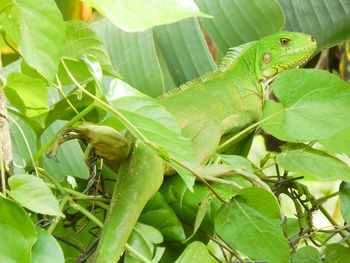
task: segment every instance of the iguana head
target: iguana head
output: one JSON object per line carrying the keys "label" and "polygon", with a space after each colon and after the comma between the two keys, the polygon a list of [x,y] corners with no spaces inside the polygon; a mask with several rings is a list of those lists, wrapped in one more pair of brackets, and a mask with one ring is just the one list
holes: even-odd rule
{"label": "iguana head", "polygon": [[257,57],[259,66],[258,74],[259,74],[258,78],[264,81],[273,77],[284,70],[294,68],[306,62],[315,51],[317,46],[316,40],[313,36],[302,33],[282,31],[275,34],[263,38],[259,40]]}

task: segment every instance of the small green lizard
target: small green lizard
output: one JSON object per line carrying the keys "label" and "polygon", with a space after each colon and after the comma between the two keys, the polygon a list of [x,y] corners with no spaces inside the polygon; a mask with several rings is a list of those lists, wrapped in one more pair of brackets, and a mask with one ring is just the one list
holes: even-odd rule
{"label": "small green lizard", "polygon": [[[305,63],[316,50],[316,41],[312,36],[301,33],[282,31],[255,41],[230,49],[217,70],[208,73],[173,90],[159,98],[169,112],[173,114],[182,129],[183,136],[191,139],[196,158],[197,167],[196,171],[202,176],[220,176],[232,173],[233,167],[225,165],[217,165],[205,166],[216,151],[218,145],[240,131],[261,119],[263,103],[270,93],[268,84],[277,74]],[[96,255],[95,262],[117,262],[125,247],[127,241],[147,200],[160,187],[166,167],[161,159],[143,145],[136,142],[130,151],[130,144],[126,138],[114,131],[101,133],[101,128],[84,122],[81,126],[69,129],[63,138],[59,138],[55,145],[49,152],[55,155],[59,144],[67,140],[75,138],[82,138],[86,141],[91,143],[91,148],[106,160],[118,174],[118,179],[114,190],[110,208],[106,219]],[[139,207],[133,211],[128,211],[129,203],[136,202]],[[153,187],[143,187],[149,179],[153,181]],[[125,200],[122,196],[128,196],[137,190],[132,199]],[[225,150],[232,145],[228,145]]]}

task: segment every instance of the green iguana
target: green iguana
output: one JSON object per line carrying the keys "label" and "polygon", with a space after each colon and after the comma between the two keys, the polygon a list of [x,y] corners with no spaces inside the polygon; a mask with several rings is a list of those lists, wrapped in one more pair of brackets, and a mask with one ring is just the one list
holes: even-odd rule
{"label": "green iguana", "polygon": [[[183,85],[159,98],[167,110],[175,117],[182,129],[183,136],[191,139],[196,158],[197,167],[196,171],[202,176],[218,176],[232,173],[232,167],[223,165],[205,166],[208,161],[213,155],[221,141],[231,137],[238,132],[261,119],[264,100],[269,94],[269,82],[279,73],[305,63],[316,50],[316,41],[312,36],[300,33],[282,31],[255,41],[230,49],[217,70],[205,74],[198,78]],[[118,172],[118,177],[96,255],[95,262],[117,262],[122,254],[129,237],[145,204],[152,194],[157,191],[161,184],[166,167],[161,159],[144,145],[136,141],[131,148],[130,141],[109,127],[99,127],[84,123],[78,127],[65,130],[63,138],[58,138],[55,145],[49,152],[55,154],[59,145],[65,141],[75,138],[81,138],[90,143],[92,149],[110,166]],[[134,202],[139,205],[137,210],[129,211],[129,204]],[[153,187],[143,187],[149,180],[153,180]],[[128,200],[124,199],[128,195]]]}

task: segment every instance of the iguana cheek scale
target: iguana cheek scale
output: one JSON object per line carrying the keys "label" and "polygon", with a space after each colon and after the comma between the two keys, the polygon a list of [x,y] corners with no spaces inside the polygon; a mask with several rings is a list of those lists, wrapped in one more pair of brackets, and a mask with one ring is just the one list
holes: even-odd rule
{"label": "iguana cheek scale", "polygon": [[[308,60],[316,49],[316,41],[312,36],[301,33],[282,31],[258,40],[230,49],[217,70],[205,74],[194,80],[184,84],[159,98],[168,111],[173,114],[180,125],[184,136],[192,140],[193,148],[196,156],[197,172],[203,176],[221,176],[229,174],[233,171],[235,167],[224,165],[204,166],[215,152],[222,137],[229,137],[261,119],[263,103],[269,92],[267,83],[279,73],[285,70],[296,67]],[[145,204],[152,194],[157,191],[161,184],[164,172],[167,167],[161,159],[141,143],[135,142],[134,150],[129,151],[130,143],[125,142],[125,138],[118,133],[100,132],[103,128],[88,124],[73,129],[74,133],[67,133],[65,137],[58,140],[50,151],[55,154],[59,144],[72,138],[83,137],[85,141],[92,143],[92,148],[113,165],[112,169],[119,171],[110,206],[96,254],[95,262],[117,262]],[[132,212],[129,208],[130,203],[139,205]],[[123,198],[126,194],[134,193],[129,201]],[[143,187],[149,181],[154,182],[151,187]],[[110,153],[116,151],[120,154],[114,154],[110,160]],[[252,180],[252,184],[260,183]],[[113,141],[120,142],[113,145]]]}

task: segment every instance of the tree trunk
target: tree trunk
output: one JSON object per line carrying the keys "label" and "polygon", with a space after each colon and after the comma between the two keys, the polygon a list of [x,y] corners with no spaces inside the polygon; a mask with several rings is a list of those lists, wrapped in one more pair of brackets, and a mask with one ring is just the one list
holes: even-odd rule
{"label": "tree trunk", "polygon": [[[13,166],[12,155],[12,150],[10,134],[10,130],[7,110],[6,103],[6,98],[4,93],[2,89],[1,82],[0,84],[0,141],[1,149],[0,154],[1,152],[2,156],[0,156],[0,160],[3,160],[3,162],[7,168],[7,169],[12,170]],[[0,56],[0,72],[2,71],[1,54]],[[3,181],[5,178],[1,176],[0,185],[2,185]],[[1,170],[0,175],[3,174]],[[2,165],[1,164],[0,169],[1,169]],[[3,189],[2,186],[1,189]]]}

